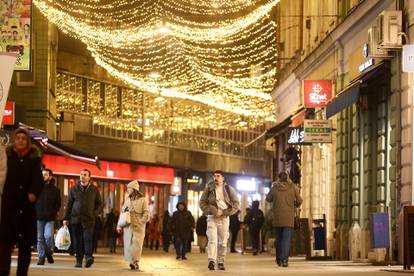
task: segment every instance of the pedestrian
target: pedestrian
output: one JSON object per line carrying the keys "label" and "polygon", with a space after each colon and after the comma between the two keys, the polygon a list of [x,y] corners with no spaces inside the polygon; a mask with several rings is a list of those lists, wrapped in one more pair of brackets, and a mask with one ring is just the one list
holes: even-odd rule
{"label": "pedestrian", "polygon": [[250,211],[247,216],[246,223],[249,228],[250,237],[252,244],[253,251],[253,255],[258,255],[261,246],[260,245],[260,234],[264,221],[264,213],[259,208],[259,201],[256,200],[252,202],[252,207]]}
{"label": "pedestrian", "polygon": [[138,181],[134,180],[127,185],[127,191],[128,195],[123,205],[121,212],[130,212],[130,224],[123,227],[118,223],[117,229],[119,233],[123,230],[124,252],[124,258],[129,264],[131,270],[139,270],[139,262],[141,258],[145,233],[145,228],[146,224],[149,219],[149,205],[143,193],[139,192],[139,185]]}
{"label": "pedestrian", "polygon": [[208,183],[200,199],[200,208],[207,217],[207,230],[208,244],[207,248],[208,258],[208,267],[211,271],[215,269],[215,264],[218,263],[218,270],[225,270],[224,262],[227,248],[227,244],[229,236],[229,216],[235,214],[239,208],[239,202],[235,189],[226,183],[223,172],[218,170],[213,173],[214,181]]}
{"label": "pedestrian", "polygon": [[237,253],[235,247],[238,235],[241,225],[241,223],[239,219],[240,214],[240,210],[239,209],[236,213],[230,216],[230,229],[229,227],[231,234],[231,248],[230,252],[233,253]]}
{"label": "pedestrian", "polygon": [[54,241],[54,230],[55,220],[61,205],[61,197],[59,189],[55,185],[55,181],[52,170],[45,168],[42,171],[44,183],[45,184],[43,189],[36,204],[37,222],[37,241],[38,261],[37,265],[44,265],[46,257],[49,264],[54,263],[53,255]]}
{"label": "pedestrian", "polygon": [[93,253],[93,243],[95,222],[96,218],[102,211],[103,206],[99,190],[91,182],[91,172],[87,169],[82,169],[80,173],[80,181],[75,186],[70,189],[66,206],[63,223],[66,225],[71,224],[76,260],[75,267],[82,267],[82,262],[84,256],[85,258],[85,268],[91,267],[94,262]]}
{"label": "pedestrian", "polygon": [[118,212],[113,207],[110,212],[107,216],[105,224],[105,228],[107,236],[107,243],[110,249],[110,253],[116,253],[116,249],[118,234],[117,230]]}
{"label": "pedestrian", "polygon": [[203,214],[197,221],[196,228],[196,232],[198,240],[198,244],[200,249],[200,253],[205,253],[208,240],[207,237],[207,216],[206,216]]}
{"label": "pedestrian", "polygon": [[159,219],[157,214],[154,214],[152,219],[150,220],[149,229],[149,236],[150,244],[149,246],[150,250],[153,250],[155,244],[155,249],[158,250],[161,236],[159,225]]}
{"label": "pedestrian", "polygon": [[100,215],[97,215],[95,219],[95,223],[93,237],[93,252],[96,253],[97,253],[98,243],[100,239],[101,241],[103,225],[102,224],[102,220]]}
{"label": "pedestrian", "polygon": [[294,225],[295,208],[300,206],[302,199],[300,196],[298,187],[289,180],[286,172],[280,172],[278,176],[279,180],[272,183],[272,187],[267,196],[266,197],[266,201],[271,202],[273,206],[273,219],[272,224],[277,238],[275,242],[276,254],[276,262],[278,266],[288,267],[288,260],[290,248],[290,242],[292,229]]}
{"label": "pedestrian", "polygon": [[163,250],[168,253],[171,239],[171,218],[168,210],[166,210],[165,209],[164,214],[162,221],[162,226],[161,231],[163,243]]}
{"label": "pedestrian", "polygon": [[9,275],[11,262],[12,249],[17,244],[19,249],[16,275],[20,276],[27,275],[31,259],[31,246],[35,245],[37,240],[36,211],[35,205],[44,185],[41,168],[41,152],[37,147],[31,144],[31,138],[29,133],[26,129],[18,128],[13,134],[13,144],[6,148],[7,164],[7,174],[2,193],[0,232],[0,275]]}
{"label": "pedestrian", "polygon": [[176,259],[188,260],[187,259],[186,255],[188,244],[192,240],[193,230],[195,226],[195,222],[191,212],[187,210],[186,204],[181,201],[176,204],[177,210],[173,213],[171,225],[172,233],[174,237],[174,244],[176,252]]}

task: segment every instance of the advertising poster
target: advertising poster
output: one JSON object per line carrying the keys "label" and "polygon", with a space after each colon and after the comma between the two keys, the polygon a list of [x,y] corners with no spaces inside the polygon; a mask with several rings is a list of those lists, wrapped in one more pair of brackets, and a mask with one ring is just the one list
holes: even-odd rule
{"label": "advertising poster", "polygon": [[0,40],[0,52],[18,53],[18,58],[14,70],[23,71],[30,71],[31,67],[31,12],[32,0],[0,0],[0,25],[1,29]]}

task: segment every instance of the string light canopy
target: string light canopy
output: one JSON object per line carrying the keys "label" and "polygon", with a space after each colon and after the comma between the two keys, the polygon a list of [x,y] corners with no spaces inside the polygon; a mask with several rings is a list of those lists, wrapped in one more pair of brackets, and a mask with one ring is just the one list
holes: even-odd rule
{"label": "string light canopy", "polygon": [[84,42],[97,63],[114,76],[143,91],[153,93],[163,97],[173,97],[197,101],[227,111],[265,121],[274,121],[274,107],[270,94],[275,81],[277,53],[276,48],[276,24],[271,18],[272,9],[281,0],[97,0],[34,0],[33,2],[40,11],[63,32]]}

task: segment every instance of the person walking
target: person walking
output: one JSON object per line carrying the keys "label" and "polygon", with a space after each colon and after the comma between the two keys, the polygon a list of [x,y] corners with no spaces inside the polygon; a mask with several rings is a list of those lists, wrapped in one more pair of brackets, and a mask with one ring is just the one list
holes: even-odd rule
{"label": "person walking", "polygon": [[273,207],[273,219],[272,224],[277,238],[275,242],[276,254],[276,262],[278,266],[288,267],[288,260],[290,248],[291,233],[294,226],[295,209],[301,205],[302,201],[298,187],[288,179],[288,176],[286,172],[280,172],[278,176],[279,180],[277,182],[273,182],[271,189],[266,197],[266,201],[272,203]]}
{"label": "person walking", "polygon": [[238,236],[239,230],[240,232],[241,223],[239,219],[240,214],[240,210],[239,209],[236,213],[230,216],[230,229],[229,227],[231,234],[231,248],[230,252],[233,253],[237,253],[235,247]]}
{"label": "person walking", "polygon": [[54,241],[54,230],[55,220],[61,205],[61,197],[59,189],[55,185],[55,181],[52,170],[45,168],[42,171],[44,183],[45,184],[43,189],[36,204],[37,222],[37,241],[38,261],[37,265],[45,265],[45,259],[46,257],[49,264],[54,263],[53,255]]}
{"label": "person walking", "polygon": [[102,211],[103,206],[99,190],[91,182],[91,172],[87,169],[82,169],[80,173],[80,181],[75,186],[70,189],[65,211],[63,224],[68,225],[70,221],[73,236],[73,240],[76,258],[75,267],[82,267],[82,262],[84,256],[85,258],[85,268],[91,267],[94,262],[93,253],[93,244],[95,221],[96,218]]}
{"label": "person walking", "polygon": [[203,214],[197,221],[196,228],[196,232],[198,239],[198,244],[200,249],[200,253],[205,253],[208,240],[207,237],[207,217]]}
{"label": "person walking", "polygon": [[159,224],[159,219],[157,214],[154,214],[152,219],[150,220],[149,229],[149,235],[150,243],[149,247],[152,251],[155,245],[155,250],[158,250],[161,236]]}
{"label": "person walking", "polygon": [[229,236],[229,216],[235,214],[239,208],[239,202],[235,189],[226,183],[223,172],[218,170],[213,173],[214,181],[207,184],[200,199],[200,208],[207,217],[207,232],[208,244],[207,248],[208,258],[208,266],[209,270],[215,270],[215,264],[218,263],[218,270],[225,270],[224,262],[227,248],[227,244]]}
{"label": "person walking", "polygon": [[161,231],[163,243],[163,250],[168,253],[170,245],[171,239],[171,218],[168,210],[166,210],[165,209],[164,214],[162,221],[162,226]]}
{"label": "person walking", "polygon": [[258,202],[257,200],[252,202],[252,207],[249,213],[247,214],[246,223],[249,228],[250,238],[252,243],[253,255],[258,255],[261,246],[260,245],[260,234],[264,221],[264,213],[259,208],[259,200]]}
{"label": "person walking", "polygon": [[110,213],[107,216],[105,224],[105,228],[107,236],[107,243],[110,249],[110,253],[116,253],[116,248],[118,235],[117,228],[118,215],[116,210],[112,208]]}
{"label": "person walking", "polygon": [[188,260],[187,259],[186,255],[188,243],[190,243],[193,234],[193,230],[195,226],[195,222],[193,217],[190,211],[188,211],[185,203],[180,201],[176,204],[177,211],[174,211],[171,224],[172,234],[174,238],[174,244],[176,252],[176,259]]}
{"label": "person walking", "polygon": [[27,275],[31,259],[31,246],[35,245],[37,240],[36,230],[36,201],[39,197],[44,185],[41,167],[41,153],[39,149],[31,144],[31,137],[28,131],[22,128],[18,128],[13,134],[13,144],[6,148],[7,170],[6,178],[1,196],[0,247],[0,275],[9,275],[11,262],[12,249],[17,244],[19,249],[16,275],[20,276]]}
{"label": "person walking", "polygon": [[121,221],[118,221],[117,229],[120,234],[123,229],[124,253],[124,258],[129,264],[131,270],[139,270],[139,262],[141,258],[145,234],[145,230],[146,224],[149,219],[149,205],[143,193],[139,191],[139,182],[135,180],[127,184],[127,191],[128,195],[120,212],[130,212],[130,224],[125,226],[120,225]]}

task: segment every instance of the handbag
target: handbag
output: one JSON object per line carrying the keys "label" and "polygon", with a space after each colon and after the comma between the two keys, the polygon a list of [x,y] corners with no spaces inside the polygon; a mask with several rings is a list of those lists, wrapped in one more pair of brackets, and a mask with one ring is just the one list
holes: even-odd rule
{"label": "handbag", "polygon": [[122,228],[129,226],[131,223],[131,218],[130,213],[129,211],[125,211],[121,213],[120,214],[118,221],[118,226]]}

